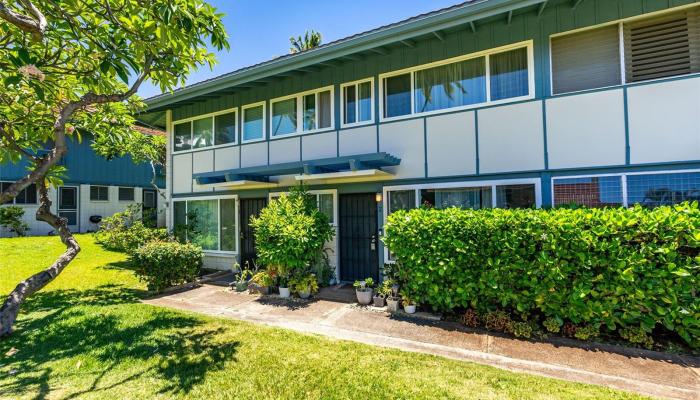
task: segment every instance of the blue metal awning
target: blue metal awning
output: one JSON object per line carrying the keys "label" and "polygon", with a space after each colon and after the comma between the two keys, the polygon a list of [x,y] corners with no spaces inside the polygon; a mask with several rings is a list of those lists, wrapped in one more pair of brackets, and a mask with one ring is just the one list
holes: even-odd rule
{"label": "blue metal awning", "polygon": [[229,182],[248,182],[269,183],[271,176],[290,175],[313,176],[321,176],[346,172],[353,172],[379,170],[383,167],[396,166],[400,164],[401,159],[384,152],[328,158],[250,167],[213,172],[192,174],[199,185],[223,184]]}

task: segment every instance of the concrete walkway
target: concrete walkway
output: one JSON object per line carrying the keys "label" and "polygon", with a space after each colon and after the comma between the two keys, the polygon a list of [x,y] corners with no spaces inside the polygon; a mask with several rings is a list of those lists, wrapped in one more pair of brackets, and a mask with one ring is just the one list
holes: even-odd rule
{"label": "concrete walkway", "polygon": [[323,300],[307,301],[279,299],[275,296],[261,296],[244,293],[235,293],[223,287],[206,284],[198,288],[143,301],[148,304],[197,312],[209,315],[254,322],[314,334],[408,351],[427,353],[455,359],[475,362],[509,370],[586,383],[601,385],[666,398],[700,400],[700,357],[688,357],[602,345],[583,346],[577,342],[559,339],[548,342],[534,342],[469,331],[456,323],[391,315],[347,304]]}

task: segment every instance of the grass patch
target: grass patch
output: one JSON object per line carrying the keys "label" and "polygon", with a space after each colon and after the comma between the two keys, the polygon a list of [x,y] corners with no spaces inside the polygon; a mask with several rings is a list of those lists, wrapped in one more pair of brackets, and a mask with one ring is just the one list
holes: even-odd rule
{"label": "grass patch", "polygon": [[[391,350],[239,322],[162,309],[138,303],[146,288],[134,276],[123,254],[103,250],[87,235],[78,235],[83,250],[78,257],[57,279],[26,303],[13,336],[0,342],[0,398],[53,399],[120,399],[169,398],[260,399],[269,398],[302,399],[412,398],[547,399],[635,399],[639,396],[603,388],[508,372],[489,367],[432,356]],[[0,294],[5,295],[22,279],[50,264],[63,248],[57,237],[0,239]],[[10,357],[5,354],[13,347],[19,351]]]}

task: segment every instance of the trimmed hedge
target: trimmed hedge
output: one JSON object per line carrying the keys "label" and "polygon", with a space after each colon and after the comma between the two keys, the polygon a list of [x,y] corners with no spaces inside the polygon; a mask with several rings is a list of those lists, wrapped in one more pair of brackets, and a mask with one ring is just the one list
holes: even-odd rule
{"label": "trimmed hedge", "polygon": [[133,251],[131,258],[136,274],[147,283],[148,289],[159,292],[166,288],[194,281],[200,271],[203,261],[202,249],[196,245],[171,242],[154,241],[145,244]]}
{"label": "trimmed hedge", "polygon": [[581,324],[606,327],[611,331],[638,327],[648,333],[659,326],[675,332],[694,348],[700,346],[700,212],[697,203],[655,208],[516,210],[417,209],[392,213],[388,219],[383,240],[399,261],[396,270],[405,290],[421,304],[443,311],[472,307],[481,313],[502,308],[525,319],[553,319]]}

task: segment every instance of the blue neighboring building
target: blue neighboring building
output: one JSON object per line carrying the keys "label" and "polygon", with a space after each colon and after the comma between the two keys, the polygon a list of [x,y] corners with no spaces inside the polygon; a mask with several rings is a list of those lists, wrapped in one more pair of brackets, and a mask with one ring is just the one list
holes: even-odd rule
{"label": "blue neighboring building", "polygon": [[[81,143],[71,138],[68,142],[68,153],[59,163],[67,169],[63,185],[57,188],[50,188],[53,211],[68,219],[72,232],[84,232],[95,231],[99,225],[90,219],[95,216],[106,217],[123,210],[129,205],[135,203],[142,203],[144,208],[149,214],[155,213],[156,223],[165,224],[164,203],[151,183],[153,174],[150,164],[135,164],[129,156],[108,160],[96,154],[91,147],[91,137],[85,134]],[[53,230],[48,224],[36,220],[35,215],[38,205],[37,188],[33,185],[20,193],[10,204],[22,207],[25,211],[24,219],[30,227],[29,235],[45,235]],[[0,164],[0,185],[7,186],[26,174],[27,161],[14,164]],[[164,172],[159,168],[156,181],[160,187],[164,187]],[[9,232],[0,227],[0,235],[7,236]]]}

